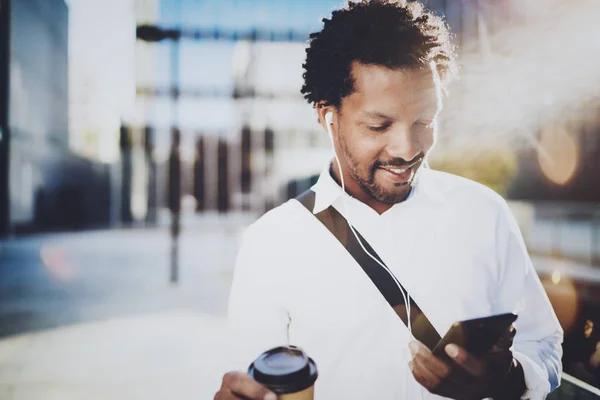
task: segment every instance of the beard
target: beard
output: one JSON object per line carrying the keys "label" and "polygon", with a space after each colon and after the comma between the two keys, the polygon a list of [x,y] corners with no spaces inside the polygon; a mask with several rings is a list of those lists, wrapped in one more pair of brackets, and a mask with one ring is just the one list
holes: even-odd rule
{"label": "beard", "polygon": [[369,165],[367,169],[361,166],[357,158],[354,156],[343,139],[339,141],[345,159],[345,163],[352,178],[360,187],[363,192],[375,200],[383,204],[390,205],[396,204],[404,201],[414,184],[416,174],[424,159],[424,155],[421,154],[414,158],[419,160],[412,166],[413,173],[411,177],[407,182],[394,184],[392,189],[384,187],[376,182],[375,175],[381,166],[396,166],[400,168],[410,165],[415,161],[407,161],[402,159],[378,160]]}

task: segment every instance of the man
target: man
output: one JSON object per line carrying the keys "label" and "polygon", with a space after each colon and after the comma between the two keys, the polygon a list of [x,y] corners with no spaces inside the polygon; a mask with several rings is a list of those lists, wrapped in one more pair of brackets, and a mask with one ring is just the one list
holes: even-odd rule
{"label": "man", "polygon": [[[504,200],[492,191],[472,181],[425,168],[426,160],[435,142],[443,89],[456,71],[454,53],[445,24],[416,3],[387,0],[360,1],[333,13],[321,32],[312,34],[306,57],[303,94],[316,107],[320,124],[331,133],[337,158],[322,173],[315,187],[314,214],[331,206],[344,216],[377,252],[442,336],[454,322],[518,310],[515,337],[504,337],[490,353],[478,358],[455,345],[445,347],[453,362],[444,362],[412,337],[406,326],[339,241],[295,199],[268,213],[248,229],[238,256],[230,300],[230,316],[242,372],[262,351],[288,343],[302,347],[316,362],[320,371],[315,390],[317,399],[410,399],[431,398],[480,399],[488,396],[498,399],[542,399],[560,384],[562,330],[531,264],[518,228]],[[275,395],[241,372],[228,372],[215,399],[275,399]],[[492,359],[498,348],[510,357],[499,364]]]}

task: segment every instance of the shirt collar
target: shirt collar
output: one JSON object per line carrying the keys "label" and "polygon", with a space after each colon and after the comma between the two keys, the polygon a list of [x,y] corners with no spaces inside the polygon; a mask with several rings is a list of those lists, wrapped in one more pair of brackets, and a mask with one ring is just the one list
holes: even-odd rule
{"label": "shirt collar", "polygon": [[[316,214],[324,210],[330,206],[339,198],[343,195],[350,197],[348,194],[343,192],[341,187],[333,178],[330,173],[330,163],[322,171],[315,185],[311,188],[315,193],[315,200],[313,213]],[[415,183],[411,192],[409,199],[413,197],[425,197],[438,202],[444,201],[444,197],[442,192],[437,186],[433,174],[435,172],[426,167],[422,166],[418,171]]]}

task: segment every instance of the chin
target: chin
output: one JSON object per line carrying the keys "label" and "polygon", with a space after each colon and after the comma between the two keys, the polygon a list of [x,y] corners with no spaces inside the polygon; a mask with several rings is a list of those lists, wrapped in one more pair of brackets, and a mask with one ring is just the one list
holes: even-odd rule
{"label": "chin", "polygon": [[376,195],[372,196],[381,203],[391,205],[404,201],[407,197],[410,191],[411,186],[411,182],[403,182],[405,183],[394,184],[392,187],[384,189],[380,187],[380,190],[376,190]]}
{"label": "chin", "polygon": [[407,182],[398,183],[394,184],[394,187],[397,188],[410,188],[412,185],[412,181],[405,181]]}

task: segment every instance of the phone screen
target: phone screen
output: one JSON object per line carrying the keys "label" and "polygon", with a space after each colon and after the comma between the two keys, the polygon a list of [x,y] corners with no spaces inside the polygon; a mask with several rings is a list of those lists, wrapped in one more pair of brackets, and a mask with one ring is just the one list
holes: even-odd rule
{"label": "phone screen", "polygon": [[463,348],[474,356],[478,357],[483,355],[489,351],[498,341],[503,333],[507,331],[513,322],[517,319],[517,315],[512,313],[461,321],[453,324],[446,334],[434,348],[433,354],[446,361],[450,360],[445,351],[445,347],[449,344],[453,343]]}

